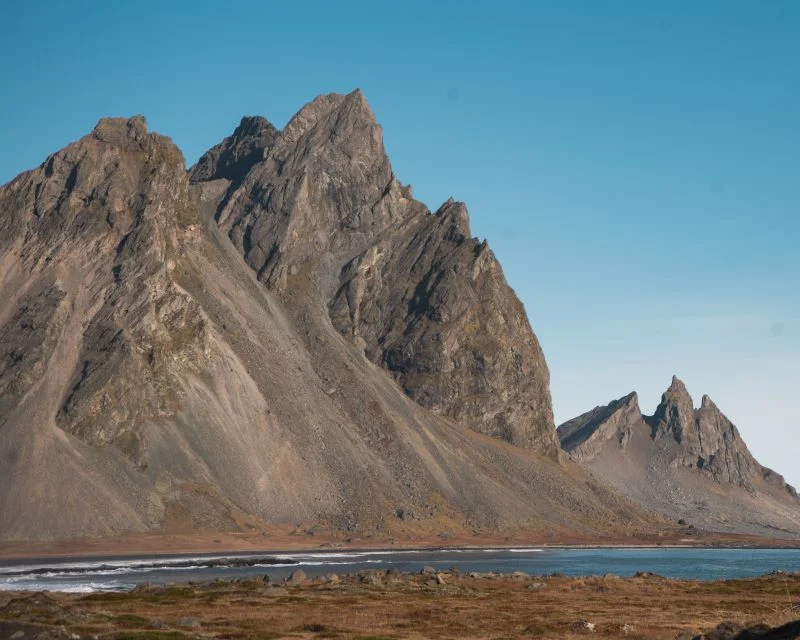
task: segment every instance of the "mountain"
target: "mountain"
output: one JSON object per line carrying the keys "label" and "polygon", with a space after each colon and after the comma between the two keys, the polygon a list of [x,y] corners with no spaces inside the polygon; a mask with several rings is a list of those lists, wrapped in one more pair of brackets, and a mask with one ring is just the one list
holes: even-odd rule
{"label": "mountain", "polygon": [[361,93],[321,96],[307,105],[280,132],[263,118],[249,118],[187,172],[182,155],[169,139],[149,132],[143,117],[102,119],[92,132],[0,188],[0,429],[0,539],[43,540],[81,536],[109,536],[133,531],[254,530],[282,523],[365,534],[378,531],[412,538],[424,533],[522,531],[533,534],[636,532],[660,523],[562,458],[553,426],[547,365],[525,314],[488,245],[470,237],[466,207],[450,200],[433,214],[396,180],[382,145],[381,130]]}
{"label": "mountain", "polygon": [[213,218],[271,291],[277,292],[305,332],[319,331],[318,322],[331,323],[374,363],[388,370],[410,397],[433,412],[453,418],[475,430],[557,457],[559,451],[549,390],[549,374],[542,350],[530,327],[523,306],[507,284],[500,265],[486,243],[471,237],[466,206],[449,199],[432,215],[394,175],[382,143],[382,132],[360,90],[347,95],[323,95],[305,106],[278,135],[265,120],[246,118],[231,136],[205,154],[190,172],[190,180],[219,196]]}
{"label": "mountain", "polygon": [[642,506],[702,529],[780,537],[800,537],[800,500],[795,490],[777,473],[760,465],[751,454],[736,427],[705,394],[697,410],[684,384],[674,376],[653,416],[644,416],[639,409],[637,393],[632,393],[605,406],[598,407],[559,426],[557,430],[562,447],[572,458],[597,477],[605,481]]}

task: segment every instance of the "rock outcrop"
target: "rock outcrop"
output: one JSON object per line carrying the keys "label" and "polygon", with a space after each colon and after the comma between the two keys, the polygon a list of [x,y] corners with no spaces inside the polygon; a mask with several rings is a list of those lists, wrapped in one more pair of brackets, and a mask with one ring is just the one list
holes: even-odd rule
{"label": "rock outcrop", "polygon": [[712,476],[715,480],[750,488],[754,478],[764,478],[764,471],[751,454],[735,426],[721,412],[708,395],[703,395],[700,409],[694,409],[692,400],[682,382],[674,377],[671,386],[665,393],[655,413],[648,421],[651,426],[654,438],[667,437],[673,438],[680,446],[681,454],[674,463],[700,470]]}
{"label": "rock outcrop", "polygon": [[751,454],[736,427],[705,394],[697,410],[683,382],[674,376],[654,414],[646,417],[640,412],[636,394],[632,393],[603,407],[598,407],[559,426],[558,433],[563,449],[575,460],[647,507],[703,527],[732,531],[800,535],[800,501],[795,490],[777,473],[760,465]]}
{"label": "rock outcrop", "polygon": [[451,201],[433,215],[394,179],[381,142],[380,130],[361,94],[322,97],[308,105],[279,133],[263,119],[250,118],[187,173],[181,153],[170,140],[149,132],[142,117],[102,120],[91,133],[0,188],[0,530],[0,539],[15,540],[114,535],[134,531],[242,530],[282,525],[406,536],[493,531],[610,533],[651,527],[658,521],[572,466],[555,461],[546,365],[520,305],[488,247],[469,236],[465,207]]}
{"label": "rock outcrop", "polygon": [[639,408],[637,393],[633,393],[612,402],[606,406],[600,406],[561,425],[558,430],[562,448],[577,460],[591,459],[608,441],[613,441],[624,451],[634,429],[643,419]]}
{"label": "rock outcrop", "polygon": [[278,135],[278,130],[262,116],[243,117],[240,124],[234,131],[232,135],[207,151],[189,171],[189,181],[196,182],[220,178],[235,181],[241,180],[254,165],[264,159],[266,150],[271,147]]}

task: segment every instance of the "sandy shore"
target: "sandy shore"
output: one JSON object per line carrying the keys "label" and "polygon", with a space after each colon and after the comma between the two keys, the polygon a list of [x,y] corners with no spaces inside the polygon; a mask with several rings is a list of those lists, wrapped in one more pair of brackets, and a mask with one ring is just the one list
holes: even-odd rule
{"label": "sandy shore", "polygon": [[337,549],[403,549],[521,547],[584,547],[591,548],[614,547],[739,547],[794,548],[800,547],[800,541],[709,533],[696,530],[669,532],[661,535],[653,533],[634,536],[609,536],[601,538],[572,535],[547,536],[503,535],[457,536],[422,535],[411,538],[372,535],[360,536],[333,532],[309,534],[292,529],[275,528],[267,532],[246,532],[141,533],[109,538],[87,538],[49,542],[30,542],[18,541],[0,542],[0,560],[29,559],[53,557],[120,556],[147,556],[167,554],[247,552],[259,553]]}

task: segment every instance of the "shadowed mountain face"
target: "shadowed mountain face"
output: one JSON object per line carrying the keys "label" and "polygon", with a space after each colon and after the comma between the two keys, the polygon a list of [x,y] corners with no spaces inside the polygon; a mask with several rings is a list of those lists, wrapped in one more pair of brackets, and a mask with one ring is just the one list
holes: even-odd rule
{"label": "shadowed mountain face", "polygon": [[703,396],[700,408],[696,409],[684,384],[674,377],[653,416],[642,416],[636,394],[632,393],[604,407],[598,407],[561,425],[558,432],[562,447],[574,460],[639,503],[675,519],[682,518],[696,526],[715,530],[773,535],[800,536],[800,501],[794,489],[777,473],[760,465],[751,454],[735,426],[707,396]]}
{"label": "shadowed mountain face", "polygon": [[544,358],[523,311],[486,244],[470,238],[465,207],[450,201],[433,215],[395,180],[381,143],[380,130],[361,94],[322,96],[302,109],[280,133],[260,117],[245,119],[233,135],[209,151],[187,175],[182,156],[169,139],[148,132],[143,118],[101,120],[94,131],[0,188],[0,506],[0,538],[45,539],[153,530],[242,529],[280,522],[410,536],[442,531],[621,532],[659,522],[569,463],[559,464]]}

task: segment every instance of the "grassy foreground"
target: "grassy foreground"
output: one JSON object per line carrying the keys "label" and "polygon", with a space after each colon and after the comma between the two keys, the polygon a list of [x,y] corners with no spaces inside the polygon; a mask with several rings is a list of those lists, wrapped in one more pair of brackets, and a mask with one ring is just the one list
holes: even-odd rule
{"label": "grassy foreground", "polygon": [[139,588],[130,593],[101,593],[89,595],[0,593],[0,638],[95,638],[119,640],[175,640],[205,638],[264,640],[282,638],[356,638],[360,639],[431,638],[661,638],[692,637],[727,621],[741,624],[766,623],[773,627],[800,618],[800,574],[772,574],[752,579],[701,582],[666,579],[648,574],[625,579],[614,576],[578,578],[448,572],[419,574],[372,571],[349,575],[297,580],[277,585],[254,580]]}

